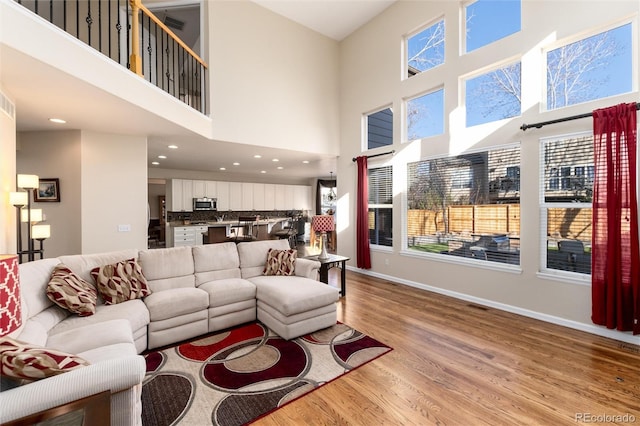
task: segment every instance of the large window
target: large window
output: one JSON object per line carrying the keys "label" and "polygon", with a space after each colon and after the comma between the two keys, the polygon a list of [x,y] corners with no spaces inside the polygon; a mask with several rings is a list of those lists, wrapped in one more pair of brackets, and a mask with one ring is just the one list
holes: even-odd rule
{"label": "large window", "polygon": [[466,38],[466,52],[470,52],[484,46],[517,32],[521,30],[521,7],[520,0],[478,0],[469,4],[464,8],[465,14]]}
{"label": "large window", "polygon": [[393,144],[393,112],[391,108],[384,108],[386,109],[367,115],[367,149],[371,149],[391,145]]}
{"label": "large window", "polygon": [[393,197],[392,178],[392,166],[387,166],[378,168],[369,168],[368,175],[369,230],[370,244],[385,246],[392,246]]}
{"label": "large window", "polygon": [[521,115],[521,70],[520,61],[498,69],[466,80],[465,85],[466,126],[468,127]]}
{"label": "large window", "polygon": [[445,33],[445,25],[444,18],[416,34],[409,36],[406,41],[407,49],[407,76],[410,77],[444,63]]}
{"label": "large window", "polygon": [[493,262],[518,265],[520,261],[520,192],[520,150],[519,146],[463,154],[449,157],[428,159],[408,164],[407,224],[408,250],[438,254],[451,258],[461,257]]}
{"label": "large window", "polygon": [[593,139],[591,133],[577,136],[543,140],[541,146],[542,157],[541,172],[541,230],[544,234],[542,240],[544,244],[543,250],[542,269],[549,271],[565,271],[582,274],[591,274],[591,222],[594,168]]}
{"label": "large window", "polygon": [[406,101],[406,127],[407,125],[406,136],[409,141],[428,137],[443,134],[444,130],[444,89],[441,89]]}
{"label": "large window", "polygon": [[630,23],[548,51],[546,56],[547,60],[547,109],[554,109],[632,91],[632,28]]}

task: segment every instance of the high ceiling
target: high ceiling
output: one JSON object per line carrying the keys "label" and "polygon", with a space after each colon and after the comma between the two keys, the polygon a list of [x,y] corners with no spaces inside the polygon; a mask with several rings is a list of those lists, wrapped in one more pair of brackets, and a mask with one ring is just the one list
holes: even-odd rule
{"label": "high ceiling", "polygon": [[[330,171],[335,173],[336,160],[325,155],[308,155],[303,152],[213,141],[194,135],[139,108],[123,106],[116,97],[100,89],[74,80],[66,74],[4,46],[0,46],[3,78],[17,102],[17,131],[39,131],[67,129],[83,129],[126,134],[147,132],[149,164],[161,155],[167,155],[160,167],[169,169],[220,172],[220,167],[227,167],[226,173],[232,173],[248,177],[253,176],[263,180],[300,179],[329,176]],[[344,38],[388,7],[395,0],[252,0],[260,5],[338,41]],[[199,33],[199,17],[193,13],[193,2],[189,0],[173,2],[180,7],[167,8],[165,2],[154,12],[163,20],[162,11],[166,7],[170,16],[184,22],[197,19],[198,25],[187,24],[182,32],[175,30],[187,42],[197,39],[198,34],[190,34],[188,30],[195,28]],[[48,121],[51,110],[68,119],[68,124],[61,127]],[[167,146],[174,143],[181,148],[167,154]],[[136,116],[135,127],[131,127],[131,116]],[[144,2],[153,10],[153,0]],[[262,155],[261,159],[254,158],[256,154]],[[241,163],[233,167],[234,162]]]}

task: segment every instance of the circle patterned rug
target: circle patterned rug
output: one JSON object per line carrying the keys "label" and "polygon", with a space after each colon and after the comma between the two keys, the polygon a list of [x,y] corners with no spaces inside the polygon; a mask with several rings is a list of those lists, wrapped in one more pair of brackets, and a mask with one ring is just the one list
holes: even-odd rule
{"label": "circle patterned rug", "polygon": [[160,351],[152,351],[145,354],[147,369],[142,391],[142,418],[144,426],[179,425],[242,425],[253,421],[368,362],[392,350],[390,347],[344,324],[338,323],[332,327],[288,341],[281,338],[259,323],[253,323],[210,335]]}

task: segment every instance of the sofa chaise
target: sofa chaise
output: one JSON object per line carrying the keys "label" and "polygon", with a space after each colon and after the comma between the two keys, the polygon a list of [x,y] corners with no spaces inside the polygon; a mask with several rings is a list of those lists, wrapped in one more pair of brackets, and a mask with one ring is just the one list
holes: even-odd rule
{"label": "sofa chaise", "polygon": [[[287,240],[266,240],[261,241],[146,250],[124,250],[106,253],[64,256],[20,264],[23,326],[8,336],[18,341],[75,355],[87,361],[89,365],[19,386],[3,377],[0,395],[0,424],[105,391],[111,391],[111,425],[139,425],[141,421],[141,390],[146,367],[142,352],[255,320],[259,320],[283,338],[290,339],[335,325],[339,290],[317,281],[320,264],[316,261],[294,257]],[[45,294],[52,272],[63,263],[75,275],[93,285],[96,271],[105,265],[122,264],[128,262],[138,265],[142,272],[148,290],[144,296],[108,305],[99,299],[93,314],[88,316],[74,314],[52,302]],[[275,252],[290,261],[290,270],[273,270],[267,262]]]}

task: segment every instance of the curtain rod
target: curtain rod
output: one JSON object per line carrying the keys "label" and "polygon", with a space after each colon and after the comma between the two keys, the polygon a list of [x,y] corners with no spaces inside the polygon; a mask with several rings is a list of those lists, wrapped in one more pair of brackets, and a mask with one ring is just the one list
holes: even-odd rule
{"label": "curtain rod", "polygon": [[[590,112],[592,113],[588,113],[577,115],[567,117],[548,121],[531,124],[523,124],[520,128],[523,132],[530,128],[540,128],[546,125],[554,124],[562,122],[574,120],[584,118],[592,117],[594,113]],[[636,103],[636,110],[640,110],[640,103]]]}
{"label": "curtain rod", "polygon": [[[367,156],[365,157],[369,158],[372,158],[384,155],[394,154],[395,152],[395,150],[394,150],[387,152],[383,153],[375,154]],[[354,157],[352,159],[353,162],[356,162],[358,158]]]}

